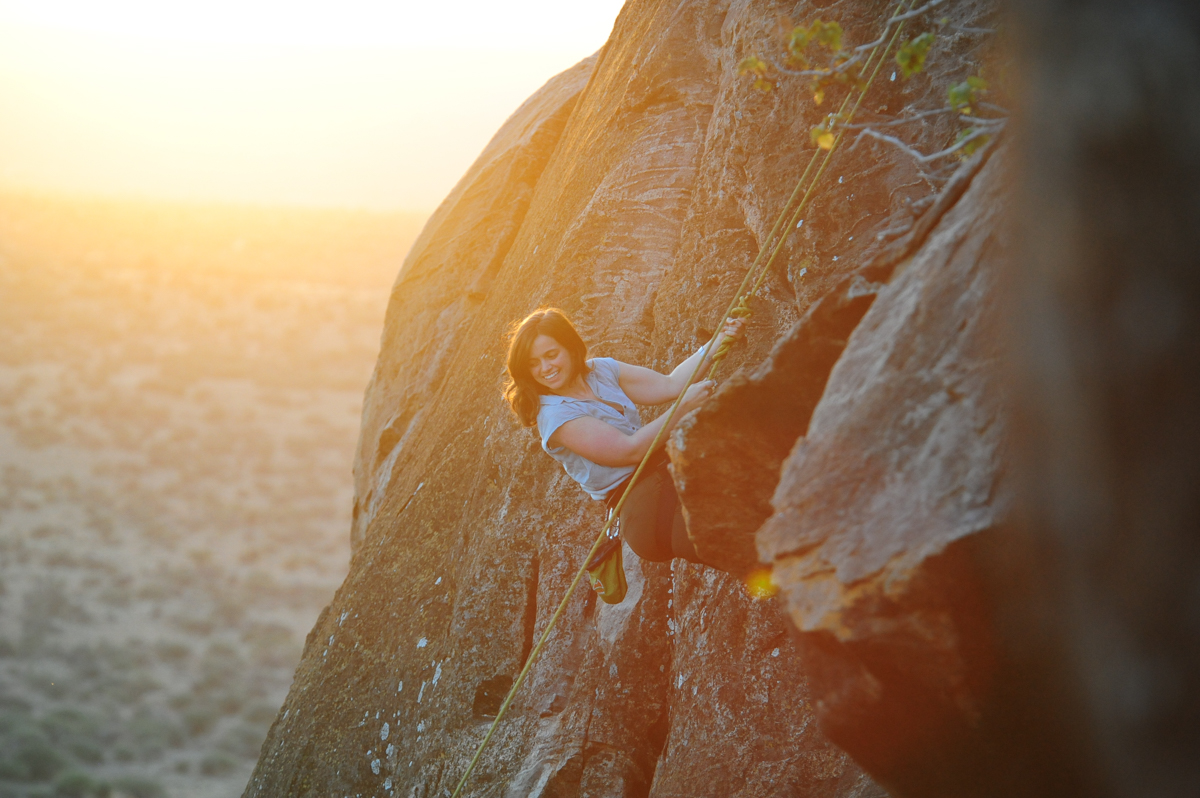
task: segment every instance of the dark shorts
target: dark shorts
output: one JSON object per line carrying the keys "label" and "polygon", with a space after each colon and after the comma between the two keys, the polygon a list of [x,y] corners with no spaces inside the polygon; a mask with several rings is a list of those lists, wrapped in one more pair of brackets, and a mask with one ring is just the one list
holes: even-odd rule
{"label": "dark shorts", "polygon": [[699,562],[688,535],[674,483],[667,469],[667,461],[663,457],[660,462],[641,477],[633,488],[622,509],[620,516],[620,535],[639,557],[647,561],[666,562],[678,556],[692,562]]}

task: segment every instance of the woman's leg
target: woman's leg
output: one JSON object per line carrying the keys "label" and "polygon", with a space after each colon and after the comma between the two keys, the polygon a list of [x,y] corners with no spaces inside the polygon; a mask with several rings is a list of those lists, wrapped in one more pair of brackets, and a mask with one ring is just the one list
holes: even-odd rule
{"label": "woman's leg", "polygon": [[679,557],[694,563],[700,562],[688,534],[674,482],[665,468],[659,472],[661,479],[657,533],[661,545],[670,548],[674,557]]}
{"label": "woman's leg", "polygon": [[[626,499],[620,518],[621,536],[642,560],[665,562],[675,557],[669,536],[664,540],[659,531],[660,498],[663,486],[663,475],[656,469],[638,481]],[[670,493],[674,493],[672,484]]]}
{"label": "woman's leg", "polygon": [[641,559],[657,562],[666,562],[677,556],[695,563],[700,562],[688,535],[673,481],[664,467],[653,471],[636,484],[626,501],[621,514],[621,535]]}

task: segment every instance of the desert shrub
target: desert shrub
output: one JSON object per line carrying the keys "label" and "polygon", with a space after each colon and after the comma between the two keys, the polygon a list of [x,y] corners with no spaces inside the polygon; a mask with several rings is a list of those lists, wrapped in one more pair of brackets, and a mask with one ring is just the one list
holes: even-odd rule
{"label": "desert shrub", "polygon": [[41,630],[58,628],[60,622],[88,623],[91,619],[91,615],[71,597],[61,580],[40,579],[25,593],[21,618],[22,626],[27,630]]}
{"label": "desert shrub", "polygon": [[171,623],[181,631],[190,635],[201,636],[207,636],[213,633],[217,625],[211,619],[205,618],[200,618],[184,615],[176,615],[170,618]]}
{"label": "desert shrub", "polygon": [[34,781],[48,781],[52,779],[68,766],[69,762],[55,747],[45,740],[29,739],[21,742],[16,748],[10,759],[20,767],[24,768],[28,775],[27,780]]}
{"label": "desert shrub", "polygon": [[241,681],[246,667],[237,651],[229,645],[222,643],[213,643],[207,650],[200,662],[200,678],[196,685],[197,690],[206,691],[222,690]]}
{"label": "desert shrub", "polygon": [[66,534],[66,530],[60,526],[42,523],[29,532],[30,538],[40,540],[64,537]]}
{"label": "desert shrub", "polygon": [[273,723],[278,714],[279,710],[275,704],[263,702],[257,702],[247,707],[242,716],[246,721],[259,727],[264,727]]}
{"label": "desert shrub", "polygon": [[200,770],[203,775],[210,776],[224,776],[235,772],[238,766],[237,760],[229,754],[224,752],[215,752],[204,756],[200,762]]}
{"label": "desert shrub", "polygon": [[154,661],[148,648],[134,641],[119,647],[105,641],[92,650],[92,663],[88,667],[97,683],[94,690],[98,694],[102,693],[118,703],[127,704],[138,703],[145,695],[163,688],[151,674]]}
{"label": "desert shrub", "polygon": [[222,625],[228,627],[236,627],[242,622],[246,610],[244,601],[238,596],[221,593],[217,596],[213,614]]}
{"label": "desert shrub", "polygon": [[50,712],[41,719],[39,724],[53,743],[64,744],[78,738],[95,738],[101,734],[102,722],[97,718],[77,708],[62,708]]}
{"label": "desert shrub", "polygon": [[27,781],[31,780],[31,774],[27,766],[23,763],[12,759],[5,758],[0,760],[0,780],[11,781]]}
{"label": "desert shrub", "polygon": [[68,708],[53,711],[40,720],[39,725],[51,742],[61,750],[65,750],[78,761],[88,764],[98,764],[103,761],[104,751],[101,743],[105,737],[102,721],[78,709]]}
{"label": "desert shrub", "polygon": [[176,592],[175,588],[171,585],[159,582],[142,585],[136,592],[136,597],[141,601],[159,602],[172,597]]}
{"label": "desert shrub", "polygon": [[244,632],[243,639],[251,648],[253,661],[258,665],[270,667],[280,667],[294,665],[300,656],[302,648],[290,629],[278,624],[255,624]]}
{"label": "desert shrub", "polygon": [[103,693],[118,703],[127,705],[139,703],[144,697],[161,689],[162,685],[146,669],[137,668],[125,672],[117,671],[107,673],[103,686]]}
{"label": "desert shrub", "polygon": [[109,798],[111,791],[107,784],[95,780],[87,774],[77,771],[70,771],[59,777],[54,786],[54,798]]}
{"label": "desert shrub", "polygon": [[221,715],[214,707],[208,704],[201,704],[189,708],[183,712],[183,723],[188,733],[195,737],[208,733],[215,726]]}
{"label": "desert shrub", "polygon": [[166,747],[180,747],[186,738],[183,728],[172,720],[145,711],[136,716],[125,725],[124,732],[127,739],[138,751],[143,759],[155,759],[161,756]]}
{"label": "desert shrub", "polygon": [[4,745],[11,739],[29,735],[39,735],[39,730],[30,717],[31,709],[27,703],[6,705],[0,713],[0,745]]}
{"label": "desert shrub", "polygon": [[71,670],[75,681],[89,681],[100,677],[105,671],[105,663],[92,647],[84,645],[78,645],[68,650],[64,657],[64,661]]}
{"label": "desert shrub", "polygon": [[86,561],[82,558],[67,550],[55,550],[46,556],[44,563],[48,568],[76,568],[86,565]]}
{"label": "desert shrub", "polygon": [[74,740],[67,745],[67,749],[74,758],[83,763],[91,765],[98,765],[103,763],[104,757],[104,749],[101,745],[94,741],[88,740]]}
{"label": "desert shrub", "polygon": [[160,661],[170,664],[180,664],[185,662],[191,657],[192,653],[191,648],[184,643],[173,641],[165,641],[158,643],[155,647],[155,655]]}
{"label": "desert shrub", "polygon": [[134,776],[125,776],[112,780],[112,787],[114,791],[118,791],[134,798],[167,798],[167,793],[160,783],[150,779]]}
{"label": "desert shrub", "polygon": [[114,646],[113,649],[123,657],[122,663],[128,666],[149,667],[154,664],[154,657],[152,648],[144,640],[133,639],[120,646]]}
{"label": "desert shrub", "polygon": [[241,692],[235,688],[218,694],[213,697],[212,705],[222,714],[228,716],[239,714],[242,710],[245,704],[245,698]]}
{"label": "desert shrub", "polygon": [[240,724],[223,735],[218,745],[220,749],[232,755],[246,759],[257,759],[260,754],[265,735],[263,731],[258,728],[249,726],[245,724]]}
{"label": "desert shrub", "polygon": [[38,692],[51,698],[64,698],[70,690],[69,679],[61,675],[40,670],[36,670],[27,674],[25,680],[27,685]]}
{"label": "desert shrub", "polygon": [[112,607],[119,608],[124,608],[129,606],[132,600],[132,591],[128,584],[108,584],[99,594],[99,600],[104,603]]}

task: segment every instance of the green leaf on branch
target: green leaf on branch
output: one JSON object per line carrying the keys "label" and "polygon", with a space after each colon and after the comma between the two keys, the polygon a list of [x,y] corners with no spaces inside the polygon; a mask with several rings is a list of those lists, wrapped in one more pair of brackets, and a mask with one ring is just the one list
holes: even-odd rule
{"label": "green leaf on branch", "polygon": [[761,76],[765,75],[768,69],[768,65],[756,55],[750,55],[743,59],[738,66],[738,75],[743,76],[747,74],[753,74],[757,76]]}
{"label": "green leaf on branch", "polygon": [[810,38],[835,53],[842,49],[842,43],[843,30],[839,23],[816,20],[810,27]]}
{"label": "green leaf on branch", "polygon": [[[981,135],[965,143],[956,154],[960,160],[964,160],[976,152],[990,140],[990,136],[986,135]],[[955,140],[956,144],[976,132],[974,128],[966,128],[958,133]]]}
{"label": "green leaf on branch", "polygon": [[831,129],[831,123],[827,122],[816,126],[810,130],[810,139],[813,144],[822,149],[827,150],[831,150],[835,143],[835,136]]}
{"label": "green leaf on branch", "polygon": [[977,103],[987,91],[989,85],[982,77],[972,76],[962,82],[951,86],[948,90],[948,100],[952,108],[965,115],[970,115],[973,111],[972,106]]}
{"label": "green leaf on branch", "polygon": [[935,40],[934,34],[925,32],[905,43],[898,51],[895,57],[895,61],[900,68],[903,77],[907,79],[924,70],[927,55]]}
{"label": "green leaf on branch", "polygon": [[768,77],[769,65],[756,55],[746,56],[740,63],[737,70],[739,76],[750,75],[754,77],[753,86],[760,91],[769,92],[775,88],[774,82]]}
{"label": "green leaf on branch", "polygon": [[806,52],[810,37],[807,29],[802,27],[795,27],[788,36],[786,42],[790,60],[794,63],[806,68],[809,66]]}
{"label": "green leaf on branch", "polygon": [[840,56],[843,61],[846,57],[842,52],[842,44],[843,30],[839,23],[816,20],[807,27],[796,26],[787,37],[786,44],[791,62],[807,69],[810,65],[807,51],[810,43],[825,47],[833,53],[836,61]]}

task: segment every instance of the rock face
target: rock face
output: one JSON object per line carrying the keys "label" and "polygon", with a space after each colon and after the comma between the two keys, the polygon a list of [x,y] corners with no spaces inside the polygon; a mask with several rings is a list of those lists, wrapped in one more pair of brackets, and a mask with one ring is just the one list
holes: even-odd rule
{"label": "rock face", "polygon": [[[569,312],[595,353],[666,370],[706,340],[812,153],[808,131],[826,115],[799,81],[760,94],[735,69],[746,54],[781,51],[780,18],[838,18],[854,44],[874,38],[892,5],[876,1],[806,6],[760,2],[702,4],[636,0],[625,7],[604,50],[548,83],[513,115],[430,221],[397,278],[365,407],[355,470],[356,492],[351,573],[310,634],[293,687],[267,740],[246,796],[443,795],[451,791],[599,528],[602,513],[516,423],[499,395],[507,326],[540,304],[553,304]],[[887,293],[913,313],[943,295],[978,304],[991,279],[986,260],[936,249],[913,257],[893,285],[881,284],[898,264],[929,241],[988,238],[980,199],[954,205],[960,191],[1000,191],[992,177],[931,182],[906,154],[871,141],[839,154],[755,303],[754,333],[725,368],[804,360],[803,373],[786,375],[769,364],[731,378],[722,395],[759,387],[759,405],[717,401],[696,416],[672,445],[677,478],[700,554],[725,568],[641,563],[627,550],[629,596],[613,608],[582,594],[571,604],[476,771],[466,794],[481,796],[882,796],[884,791],[816,727],[835,677],[805,664],[784,609],[799,619],[792,585],[784,601],[753,601],[739,579],[755,564],[754,532],[770,516],[781,465],[806,427],[872,298]],[[967,32],[944,35],[929,57],[930,71],[908,82],[883,78],[872,91],[870,113],[889,114],[943,104],[945,81],[977,69],[976,26],[991,5],[962,2],[945,13]],[[928,557],[966,532],[957,511],[975,511],[972,531],[989,523],[994,505],[975,506],[994,474],[995,440],[983,436],[975,482],[965,492],[942,480],[941,507],[910,507],[915,530],[922,518],[943,519],[914,558]],[[914,124],[913,141],[933,149],[954,136],[945,116]],[[952,401],[929,385],[911,386],[897,363],[895,391],[924,390],[918,409]],[[967,360],[989,356],[976,336],[945,343]],[[912,226],[914,207],[941,191],[935,218]],[[965,405],[960,423],[975,423],[991,412],[987,403]],[[765,395],[779,390],[803,396],[800,410]],[[947,373],[982,391],[979,374],[961,373],[954,360]],[[931,431],[921,463],[942,463]],[[779,557],[801,555],[778,528]],[[879,233],[912,227],[913,235],[895,244]],[[934,363],[937,354],[912,341],[913,352]]]}
{"label": "rock face", "polygon": [[[928,215],[923,242],[900,260],[877,259],[813,305],[757,368],[728,382],[674,440],[699,551],[718,552],[744,569],[769,560],[796,630],[823,730],[897,796],[1185,796],[1200,790],[1200,629],[1196,611],[1200,569],[1197,414],[1200,404],[1197,186],[1200,182],[1200,29],[1194,5],[1161,1],[1131,11],[1108,3],[1018,3],[1012,26],[1027,71],[1025,128],[1019,161],[1005,149],[989,155],[953,206]],[[743,440],[771,442],[743,474],[730,467],[727,455]],[[777,463],[783,469],[768,506],[761,475]],[[708,485],[737,487],[719,508],[705,496]],[[775,460],[784,432],[795,445]],[[1005,173],[1021,186],[1014,200]]]}
{"label": "rock face", "polygon": [[899,795],[971,794],[984,784],[999,794],[1015,794],[1000,762],[1013,760],[1012,750],[987,762],[979,751],[1015,749],[1028,742],[1029,736],[1006,737],[1013,729],[992,727],[996,653],[989,639],[984,596],[971,560],[976,539],[995,530],[1008,516],[1009,490],[1000,478],[1005,430],[997,316],[997,283],[1010,248],[1000,216],[1005,205],[1004,153],[991,157],[957,205],[948,211],[923,245],[879,291],[834,368],[806,432],[788,455],[773,499],[774,513],[758,532],[759,552],[774,563],[775,580],[783,586],[792,620],[803,636],[810,677],[818,681],[818,710],[824,729]]}

